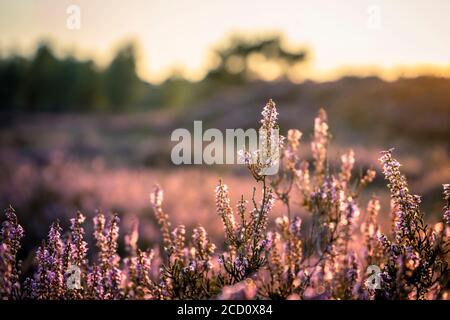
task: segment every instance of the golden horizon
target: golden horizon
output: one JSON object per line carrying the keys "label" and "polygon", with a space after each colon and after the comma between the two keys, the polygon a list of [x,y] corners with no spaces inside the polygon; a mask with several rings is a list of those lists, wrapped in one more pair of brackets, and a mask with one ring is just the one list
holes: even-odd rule
{"label": "golden horizon", "polygon": [[[142,79],[154,83],[160,83],[175,71],[193,82],[202,78],[212,63],[210,51],[223,44],[229,36],[235,34],[254,35],[281,34],[287,47],[310,47],[312,59],[292,74],[292,80],[297,82],[305,80],[328,81],[347,75],[364,76],[378,76],[389,81],[403,76],[410,77],[424,75],[450,77],[450,1],[437,0],[432,3],[421,0],[409,1],[405,0],[368,2],[357,0],[345,0],[339,4],[321,0],[315,2],[282,0],[276,3],[265,1],[250,0],[243,3],[237,0],[221,1],[191,0],[185,3],[157,0],[131,0],[125,5],[119,2],[79,0],[75,1],[63,0],[57,2],[49,0],[0,0],[0,53],[7,54],[13,52],[29,55],[41,39],[50,39],[59,55],[70,53],[79,58],[91,58],[100,66],[106,65],[112,58],[117,47],[125,41],[132,40],[138,44],[138,73]],[[80,30],[68,30],[66,23],[68,17],[67,8],[74,4],[80,7]],[[267,70],[264,80],[276,80],[276,70]]]}

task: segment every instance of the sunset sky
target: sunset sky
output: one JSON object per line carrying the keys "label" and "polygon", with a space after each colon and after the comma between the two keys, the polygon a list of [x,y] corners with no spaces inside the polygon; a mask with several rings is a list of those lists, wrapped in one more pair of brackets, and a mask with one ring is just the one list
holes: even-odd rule
{"label": "sunset sky", "polygon": [[[183,70],[190,79],[200,79],[210,62],[208,52],[232,33],[264,34],[270,32],[280,32],[285,36],[287,46],[300,45],[311,49],[311,60],[303,75],[318,80],[327,80],[345,74],[369,74],[376,72],[388,78],[403,72],[408,75],[425,72],[450,76],[450,0],[392,0],[378,1],[374,0],[314,1],[218,0],[131,0],[125,1],[103,0],[0,0],[0,54],[15,52],[30,54],[39,40],[46,39],[51,41],[59,53],[73,53],[80,57],[93,57],[101,65],[107,63],[116,48],[125,40],[135,40],[139,45],[139,73],[145,80],[160,81],[174,68]],[[81,8],[81,30],[69,30],[66,26],[67,15],[66,10],[71,3]],[[379,25],[375,16],[379,11]]]}

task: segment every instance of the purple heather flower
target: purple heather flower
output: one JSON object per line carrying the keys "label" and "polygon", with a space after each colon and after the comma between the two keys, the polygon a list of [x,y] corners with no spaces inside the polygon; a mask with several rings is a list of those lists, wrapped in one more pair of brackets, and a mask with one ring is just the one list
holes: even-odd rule
{"label": "purple heather flower", "polygon": [[86,241],[84,241],[84,229],[82,226],[85,220],[85,216],[81,212],[77,212],[76,218],[70,219],[70,225],[72,244],[72,251],[71,256],[75,264],[79,267],[83,266],[86,262],[87,249],[88,250]]}
{"label": "purple heather flower", "polygon": [[302,221],[300,217],[296,216],[291,222],[290,226],[290,230],[291,234],[292,234],[299,238],[301,234],[301,227]]}
{"label": "purple heather flower", "polygon": [[261,113],[263,117],[261,121],[262,127],[268,131],[269,131],[276,126],[276,123],[278,118],[278,114],[275,103],[272,99],[270,99],[263,109],[262,113]]}
{"label": "purple heather flower", "polygon": [[16,259],[17,253],[20,248],[20,242],[24,235],[23,229],[17,220],[17,217],[13,208],[11,207],[5,210],[6,219],[2,224],[0,235],[0,299],[10,298],[13,297],[14,289],[19,287],[18,278],[20,273]]}
{"label": "purple heather flower", "polygon": [[443,184],[443,197],[446,202],[444,206],[443,220],[448,225],[446,226],[450,226],[450,184]]}

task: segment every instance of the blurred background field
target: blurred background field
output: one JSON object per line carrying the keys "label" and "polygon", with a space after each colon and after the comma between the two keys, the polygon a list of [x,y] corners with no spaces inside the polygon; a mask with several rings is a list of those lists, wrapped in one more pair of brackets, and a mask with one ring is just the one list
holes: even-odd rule
{"label": "blurred background field", "polygon": [[[265,27],[277,32],[250,32],[235,19],[235,29],[223,27],[222,31],[239,30],[212,41],[219,44],[207,50],[203,71],[193,76],[177,64],[165,71],[166,76],[153,79],[143,75],[142,57],[146,39],[139,36],[114,50],[106,63],[74,52],[62,53],[60,48],[69,43],[75,47],[88,37],[84,32],[73,38],[65,38],[42,22],[28,50],[15,50],[11,38],[30,27],[17,22],[10,27],[2,26],[0,71],[0,207],[13,204],[26,231],[25,248],[32,249],[44,236],[50,221],[59,218],[64,227],[78,209],[91,217],[97,209],[120,213],[127,231],[135,217],[139,217],[143,243],[151,243],[160,238],[149,204],[149,194],[154,184],[159,183],[165,191],[165,207],[176,223],[186,223],[190,229],[198,223],[206,225],[214,240],[221,240],[222,228],[214,207],[214,189],[220,176],[228,184],[234,202],[243,194],[249,199],[255,185],[246,169],[238,166],[174,166],[170,159],[171,146],[170,135],[175,128],[193,129],[193,120],[202,120],[204,128],[258,128],[261,109],[270,97],[277,103],[282,134],[292,127],[303,131],[301,156],[310,160],[309,144],[315,115],[321,106],[327,110],[333,139],[329,157],[332,168],[338,168],[340,154],[353,147],[356,156],[355,175],[371,167],[377,169],[378,177],[361,200],[361,206],[374,193],[382,197],[384,225],[388,226],[389,203],[378,163],[379,151],[393,147],[414,192],[423,195],[423,203],[428,221],[435,221],[441,214],[441,184],[450,182],[449,138],[450,134],[450,84],[448,58],[443,63],[432,53],[439,49],[425,41],[426,35],[419,36],[432,54],[394,72],[383,67],[381,51],[379,60],[369,60],[376,65],[375,71],[356,65],[337,74],[311,76],[313,67],[322,54],[312,44],[294,43],[285,40],[290,28],[274,23]],[[59,22],[65,36],[65,7],[42,1],[31,14],[41,18],[43,9],[63,8]],[[1,1],[2,8],[17,13],[22,11],[11,1]],[[395,29],[398,48],[403,46],[401,29]],[[356,50],[365,43],[354,41],[347,51]],[[143,3],[135,0],[129,10],[136,12]],[[100,13],[81,0],[80,7],[94,10],[89,15]],[[310,24],[331,35],[328,23],[322,30],[316,22]],[[440,67],[424,69],[419,66],[423,62]],[[423,24],[433,18],[434,8],[423,20]],[[82,32],[95,31],[88,21]],[[151,52],[162,55],[156,41]],[[445,25],[439,31],[448,36],[450,29]],[[277,205],[273,215],[280,215],[283,209]],[[330,5],[320,2],[319,7],[328,10]],[[302,214],[302,209],[296,206],[293,214]],[[387,15],[387,29],[393,28]],[[341,19],[332,15],[331,19],[337,23]],[[419,1],[413,4],[421,7],[426,5]],[[282,16],[275,15],[274,21],[279,22]],[[112,38],[122,36],[111,31]],[[434,38],[435,42],[442,46],[440,38]],[[163,3],[153,4],[167,9]],[[381,49],[384,44],[376,40]],[[191,8],[186,14],[194,14]]]}

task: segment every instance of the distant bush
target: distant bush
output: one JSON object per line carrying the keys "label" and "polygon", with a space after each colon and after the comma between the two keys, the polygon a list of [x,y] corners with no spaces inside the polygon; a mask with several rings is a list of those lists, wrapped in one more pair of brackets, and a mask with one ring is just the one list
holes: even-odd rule
{"label": "distant bush", "polygon": [[73,57],[59,58],[54,54],[50,46],[42,43],[38,48],[34,56],[30,59],[14,56],[0,60],[0,111],[45,111],[49,112],[88,111],[107,109],[115,111],[125,111],[136,106],[143,98],[143,93],[148,85],[140,80],[136,73],[136,62],[134,46],[130,45],[120,49],[110,64],[105,70],[101,70],[91,61],[79,61]]}

